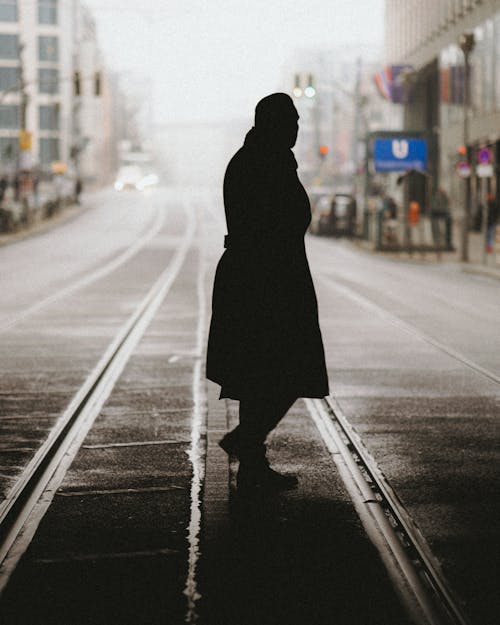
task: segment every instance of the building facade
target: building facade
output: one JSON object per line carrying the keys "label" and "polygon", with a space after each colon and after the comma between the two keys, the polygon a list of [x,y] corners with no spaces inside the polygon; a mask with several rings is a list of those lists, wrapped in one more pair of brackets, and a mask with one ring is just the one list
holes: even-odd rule
{"label": "building facade", "polygon": [[[470,228],[479,223],[488,193],[498,197],[500,150],[500,0],[386,0],[385,29],[387,64],[406,65],[411,69],[406,76],[410,93],[405,106],[404,129],[426,132],[430,143],[430,171],[435,191],[440,185],[449,196],[451,208],[459,219],[463,219],[467,204],[470,208]],[[459,163],[464,161],[470,166],[470,175],[464,179],[458,175]],[[463,49],[463,38],[466,33],[473,46],[466,59]],[[489,167],[479,167],[480,154],[491,154]],[[465,78],[468,74],[469,102],[466,102]]]}
{"label": "building facade", "polygon": [[300,116],[300,130],[295,151],[303,182],[308,186],[325,186],[352,190],[356,186],[356,179],[363,162],[364,138],[368,132],[381,128],[390,128],[400,124],[397,107],[379,98],[371,76],[380,63],[381,51],[375,48],[345,45],[336,47],[317,49],[298,49],[284,67],[284,90],[292,95]]}
{"label": "building facade", "polygon": [[109,150],[111,120],[111,109],[93,19],[79,0],[0,0],[0,163],[2,174],[11,175],[20,169],[35,170],[48,174],[57,169],[80,175],[85,179],[100,182],[106,175],[106,164],[98,157]]}

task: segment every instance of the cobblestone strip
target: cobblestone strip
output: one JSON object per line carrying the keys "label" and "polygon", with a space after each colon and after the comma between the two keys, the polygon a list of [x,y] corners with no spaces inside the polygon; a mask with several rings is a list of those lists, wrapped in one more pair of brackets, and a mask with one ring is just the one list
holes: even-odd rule
{"label": "cobblestone strip", "polygon": [[207,444],[205,481],[202,512],[203,526],[203,537],[206,542],[214,539],[216,533],[221,531],[228,522],[229,488],[228,458],[224,451],[219,447],[218,442],[228,429],[228,423],[227,404],[225,400],[218,400],[218,387],[208,381],[208,389]]}

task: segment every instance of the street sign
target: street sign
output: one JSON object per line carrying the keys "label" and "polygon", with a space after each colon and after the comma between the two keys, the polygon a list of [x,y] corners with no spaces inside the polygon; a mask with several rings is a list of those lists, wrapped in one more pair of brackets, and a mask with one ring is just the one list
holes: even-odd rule
{"label": "street sign", "polygon": [[476,173],[478,177],[483,178],[488,178],[493,176],[494,172],[493,165],[490,163],[482,163],[476,166]]}
{"label": "street sign", "polygon": [[492,163],[493,159],[493,154],[491,149],[487,147],[481,147],[477,152],[477,162],[480,164],[488,164]]}
{"label": "street sign", "polygon": [[456,168],[458,175],[462,178],[466,178],[470,177],[471,173],[471,168],[468,162],[466,161],[461,161],[457,163]]}
{"label": "street sign", "polygon": [[379,138],[375,139],[373,153],[375,171],[382,172],[390,172],[414,170],[423,171],[427,170],[427,141],[422,139],[399,137],[401,138]]}
{"label": "street sign", "polygon": [[19,136],[19,149],[22,151],[27,151],[31,150],[32,146],[32,133],[28,131],[24,130],[21,130]]}

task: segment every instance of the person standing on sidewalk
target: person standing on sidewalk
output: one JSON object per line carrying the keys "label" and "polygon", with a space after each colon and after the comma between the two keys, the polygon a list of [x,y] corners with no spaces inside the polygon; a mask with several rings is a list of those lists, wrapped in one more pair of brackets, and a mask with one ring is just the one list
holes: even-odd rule
{"label": "person standing on sidewalk", "polygon": [[492,253],[494,249],[495,236],[497,224],[499,216],[499,204],[497,199],[493,193],[489,192],[487,196],[487,207],[486,242],[486,253]]}
{"label": "person standing on sidewalk", "polygon": [[271,469],[266,458],[265,439],[299,397],[325,397],[329,392],[323,345],[318,320],[317,301],[305,251],[304,236],[311,219],[309,199],[296,173],[297,165],[291,149],[296,143],[299,116],[291,98],[283,93],[275,93],[261,100],[255,108],[255,126],[247,133],[244,144],[232,158],[227,168],[224,181],[224,202],[228,234],[225,238],[225,250],[217,267],[213,289],[212,314],[207,351],[206,376],[221,386],[220,398],[239,399],[239,425],[219,442],[228,454],[239,457],[238,487],[284,489],[296,486],[297,476],[281,474]]}

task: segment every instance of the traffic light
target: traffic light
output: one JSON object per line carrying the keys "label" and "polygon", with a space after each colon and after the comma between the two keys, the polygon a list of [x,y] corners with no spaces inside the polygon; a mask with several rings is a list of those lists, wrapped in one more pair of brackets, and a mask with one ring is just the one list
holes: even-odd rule
{"label": "traffic light", "polygon": [[316,94],[316,90],[313,83],[313,76],[312,74],[308,74],[308,80],[307,85],[304,90],[304,95],[309,98],[313,98]]}
{"label": "traffic light", "polygon": [[295,74],[295,81],[293,91],[293,95],[297,98],[301,97],[303,93],[303,91],[301,87],[301,79],[300,74]]}
{"label": "traffic light", "polygon": [[328,146],[323,144],[319,146],[319,152],[320,158],[324,159],[328,154],[329,150]]}
{"label": "traffic light", "polygon": [[73,78],[73,90],[74,96],[80,96],[81,94],[81,76],[79,71],[74,71]]}
{"label": "traffic light", "polygon": [[101,94],[102,87],[101,74],[100,72],[95,72],[94,77],[94,95],[96,96],[100,96]]}

